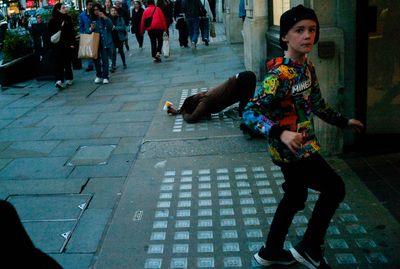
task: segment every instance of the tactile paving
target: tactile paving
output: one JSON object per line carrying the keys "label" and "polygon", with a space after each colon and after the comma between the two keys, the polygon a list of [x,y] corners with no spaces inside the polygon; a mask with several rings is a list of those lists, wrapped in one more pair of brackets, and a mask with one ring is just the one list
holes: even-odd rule
{"label": "tactile paving", "polygon": [[[238,166],[233,168],[224,167],[213,169],[206,167],[194,170],[189,169],[181,170],[167,169],[160,180],[161,184],[152,225],[152,231],[149,238],[147,255],[143,268],[258,268],[251,256],[260,249],[265,239],[278,203],[282,196],[283,175],[277,166],[266,167],[260,166],[249,167]],[[340,206],[327,232],[326,245],[330,253],[329,263],[333,266],[356,266],[363,268],[372,264],[380,266],[390,262],[384,251],[370,236],[362,221],[362,217],[357,215],[351,204],[344,202]],[[312,210],[318,197],[318,192],[310,190],[306,208],[295,216],[285,247],[289,248],[303,236]]]}

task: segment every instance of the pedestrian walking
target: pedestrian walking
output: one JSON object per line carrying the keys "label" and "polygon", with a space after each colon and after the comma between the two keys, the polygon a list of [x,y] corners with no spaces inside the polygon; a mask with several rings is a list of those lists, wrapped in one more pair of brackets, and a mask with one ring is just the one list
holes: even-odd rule
{"label": "pedestrian walking", "polygon": [[182,2],[183,4],[183,12],[184,12],[188,28],[190,41],[191,41],[191,46],[193,50],[196,49],[197,44],[198,40],[199,32],[200,17],[205,15],[206,11],[200,0],[186,0]]}
{"label": "pedestrian walking", "polygon": [[112,49],[112,61],[111,72],[115,72],[116,68],[117,49],[120,56],[123,64],[123,68],[125,69],[127,68],[124,50],[124,46],[123,45],[127,35],[126,33],[126,29],[124,19],[120,16],[118,14],[116,7],[112,7],[110,12],[111,16],[110,18],[113,24],[112,35],[112,37],[114,45]]}
{"label": "pedestrian walking", "polygon": [[144,39],[143,35],[140,30],[141,22],[144,10],[141,5],[140,1],[134,1],[134,8],[132,9],[131,20],[131,33],[134,34],[138,43],[139,49],[142,49],[143,47],[143,39]]}
{"label": "pedestrian walking", "polygon": [[61,34],[59,38],[55,43],[51,42],[51,45],[54,53],[55,61],[55,75],[56,81],[55,86],[61,90],[68,86],[72,85],[73,78],[72,65],[72,60],[73,52],[75,41],[75,33],[71,17],[67,14],[68,12],[66,6],[58,2],[53,8],[51,17],[49,21],[48,26],[49,36],[52,36],[61,30]]}
{"label": "pedestrian walking", "polygon": [[[119,16],[121,16],[124,20],[126,28],[126,34],[129,29],[130,17],[129,7],[128,6],[126,1],[116,0],[115,2],[115,6],[118,12]],[[129,51],[130,48],[128,42],[128,35],[127,35],[123,43],[128,51]]]}
{"label": "pedestrian walking", "polygon": [[[147,31],[150,39],[151,45],[151,53],[154,62],[161,62],[161,53],[163,42],[163,33],[167,31],[167,25],[163,13],[159,8],[155,6],[154,0],[147,0],[148,7],[146,9],[143,14],[141,24],[141,34],[143,35],[145,30]],[[150,26],[146,27],[145,22],[147,18],[152,18]]]}
{"label": "pedestrian walking", "polygon": [[188,39],[189,35],[188,28],[186,21],[185,21],[182,3],[183,0],[176,0],[174,7],[174,17],[176,24],[176,29],[178,30],[179,40],[180,47],[188,47]]}
{"label": "pedestrian walking", "polygon": [[[287,11],[280,17],[280,47],[286,51],[285,57],[271,60],[268,64],[268,72],[261,87],[247,105],[243,114],[241,128],[258,134],[268,138],[270,154],[274,163],[280,167],[285,180],[282,186],[284,194],[276,210],[265,245],[253,256],[260,265],[267,266],[275,264],[288,265],[297,261],[309,268],[314,269],[331,268],[324,257],[323,247],[325,235],[331,220],[335,212],[345,195],[345,186],[343,180],[329,165],[319,153],[320,147],[314,131],[312,115],[314,114],[326,122],[342,128],[349,127],[358,132],[362,132],[363,124],[355,119],[347,119],[328,105],[322,97],[318,82],[314,65],[308,60],[307,55],[312,51],[314,44],[318,42],[320,31],[319,23],[315,12],[311,9],[299,5]],[[301,241],[288,251],[284,249],[284,242],[294,216],[298,211],[304,209],[308,193],[308,188],[317,190],[320,194],[313,211],[305,233]]]}
{"label": "pedestrian walking", "polygon": [[109,84],[109,59],[112,54],[113,45],[112,34],[113,25],[111,20],[105,15],[103,7],[98,3],[96,3],[93,8],[94,15],[91,26],[91,32],[95,32],[100,34],[100,39],[98,57],[95,61],[96,77],[94,81],[96,83]]}
{"label": "pedestrian walking", "polygon": [[214,18],[214,17],[209,4],[208,0],[201,0],[202,4],[204,7],[206,11],[206,14],[203,14],[200,18],[199,26],[202,39],[203,43],[204,41],[205,46],[207,46],[209,45],[210,25],[210,18],[213,22]]}
{"label": "pedestrian walking", "polygon": [[[80,33],[83,34],[89,34],[90,32],[91,18],[93,14],[92,15],[93,7],[93,0],[87,0],[86,3],[86,9],[80,13],[79,17]],[[88,72],[93,70],[94,68],[94,64],[93,60],[89,59],[88,61],[86,70]]]}
{"label": "pedestrian walking", "polygon": [[224,82],[216,86],[205,92],[201,92],[185,99],[180,109],[175,109],[171,103],[167,108],[167,113],[174,115],[181,114],[186,122],[190,123],[194,123],[204,118],[210,118],[212,113],[218,113],[229,106],[239,102],[239,116],[241,116],[244,108],[247,104],[249,100],[254,94],[256,83],[256,77],[254,73],[250,71],[243,71],[231,77]]}
{"label": "pedestrian walking", "polygon": [[37,248],[35,246],[31,240],[24,227],[17,212],[12,204],[4,200],[0,200],[0,214],[1,218],[0,225],[0,236],[1,240],[0,249],[1,256],[0,265],[1,268],[38,268],[59,269],[63,269],[54,259]]}

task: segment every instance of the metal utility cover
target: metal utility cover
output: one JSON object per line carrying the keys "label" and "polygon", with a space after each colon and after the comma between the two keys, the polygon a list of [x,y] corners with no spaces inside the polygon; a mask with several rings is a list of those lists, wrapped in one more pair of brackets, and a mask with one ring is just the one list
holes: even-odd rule
{"label": "metal utility cover", "polygon": [[85,165],[102,165],[107,164],[109,157],[112,152],[116,147],[116,145],[94,145],[92,146],[81,146],[78,150],[74,156],[67,164],[68,166]]}
{"label": "metal utility cover", "polygon": [[13,204],[28,234],[32,240],[35,246],[46,252],[55,253],[61,253],[64,249],[74,231],[77,224],[93,195],[69,194],[71,195],[32,195],[10,196],[7,200]]}

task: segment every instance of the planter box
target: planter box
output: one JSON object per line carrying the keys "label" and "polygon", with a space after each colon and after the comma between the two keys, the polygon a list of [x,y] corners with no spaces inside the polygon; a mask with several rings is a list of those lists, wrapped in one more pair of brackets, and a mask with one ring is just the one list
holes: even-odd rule
{"label": "planter box", "polygon": [[22,57],[6,63],[0,65],[0,85],[2,86],[9,85],[20,82],[32,79],[35,77],[35,71],[36,63],[35,58],[33,53]]}

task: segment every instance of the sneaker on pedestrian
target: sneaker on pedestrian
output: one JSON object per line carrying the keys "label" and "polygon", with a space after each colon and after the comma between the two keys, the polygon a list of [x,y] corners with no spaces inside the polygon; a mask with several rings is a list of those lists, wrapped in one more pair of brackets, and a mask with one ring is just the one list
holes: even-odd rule
{"label": "sneaker on pedestrian", "polygon": [[277,251],[268,251],[266,247],[262,246],[258,253],[254,254],[254,258],[257,263],[262,266],[281,265],[289,265],[295,263],[296,261],[290,252],[287,250],[282,249]]}
{"label": "sneaker on pedestrian", "polygon": [[192,42],[191,45],[192,50],[196,50],[196,43]]}
{"label": "sneaker on pedestrian", "polygon": [[84,70],[87,72],[93,71],[94,69],[92,66],[90,67],[88,67]]}
{"label": "sneaker on pedestrian", "polygon": [[114,73],[116,70],[116,66],[112,65],[110,69],[110,72]]}
{"label": "sneaker on pedestrian", "polygon": [[62,89],[64,89],[64,86],[61,80],[60,80],[55,83],[55,87],[61,90]]}
{"label": "sneaker on pedestrian", "polygon": [[67,86],[71,86],[73,82],[73,80],[66,80],[66,84]]}
{"label": "sneaker on pedestrian", "polygon": [[311,248],[306,246],[305,242],[301,242],[294,247],[290,249],[290,251],[295,259],[300,263],[310,269],[332,269],[328,264],[326,259],[324,256],[324,249],[322,248],[311,249]]}
{"label": "sneaker on pedestrian", "polygon": [[205,39],[204,42],[205,42],[205,46],[209,46],[209,42],[208,39]]}
{"label": "sneaker on pedestrian", "polygon": [[123,69],[126,69],[127,67],[126,63],[123,64]]}
{"label": "sneaker on pedestrian", "polygon": [[98,77],[96,77],[94,81],[94,83],[98,84],[101,83],[102,79]]}
{"label": "sneaker on pedestrian", "polygon": [[104,79],[103,80],[103,84],[109,84],[109,80],[106,78]]}

